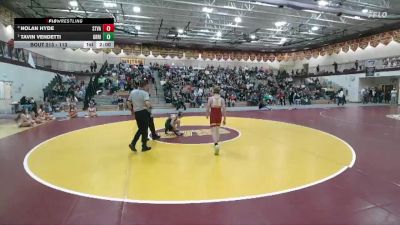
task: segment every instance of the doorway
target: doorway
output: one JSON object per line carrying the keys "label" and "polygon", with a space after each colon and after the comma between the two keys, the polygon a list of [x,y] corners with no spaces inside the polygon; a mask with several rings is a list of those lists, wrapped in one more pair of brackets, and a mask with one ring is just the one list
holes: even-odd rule
{"label": "doorway", "polygon": [[392,89],[393,91],[394,85],[382,85],[382,91],[385,93],[389,91],[389,93]]}

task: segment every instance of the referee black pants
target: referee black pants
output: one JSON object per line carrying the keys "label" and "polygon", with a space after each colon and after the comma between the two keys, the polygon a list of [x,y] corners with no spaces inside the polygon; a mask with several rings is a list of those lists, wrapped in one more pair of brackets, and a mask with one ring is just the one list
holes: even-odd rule
{"label": "referee black pants", "polygon": [[142,144],[142,147],[147,147],[148,131],[150,119],[150,113],[146,110],[141,110],[136,112],[135,113],[135,118],[138,128],[138,130],[135,135],[131,143],[132,146],[135,146],[141,135]]}

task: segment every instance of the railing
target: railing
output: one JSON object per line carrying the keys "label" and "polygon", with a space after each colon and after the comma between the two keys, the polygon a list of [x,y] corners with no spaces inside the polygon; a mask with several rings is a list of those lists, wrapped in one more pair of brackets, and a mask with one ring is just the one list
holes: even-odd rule
{"label": "railing", "polygon": [[[307,74],[301,72],[297,77],[302,77],[323,76],[348,74],[363,73],[366,71],[366,66],[374,66],[376,71],[376,72],[400,70],[400,56],[394,56],[390,57],[386,57],[378,58],[363,60],[358,60],[358,68],[356,68],[356,61],[344,63],[337,64],[337,72],[334,65],[323,65],[319,66],[319,72],[317,72],[317,66],[311,67],[310,66]],[[295,75],[296,76],[296,72]]]}
{"label": "railing", "polygon": [[43,99],[47,100],[46,99],[51,95],[53,89],[56,85],[57,84],[59,79],[60,79],[58,73],[57,76],[53,78],[43,90],[44,95]]}
{"label": "railing", "polygon": [[105,73],[106,69],[108,66],[108,62],[106,61],[100,69],[100,71],[95,75],[90,77],[90,80],[87,87],[85,95],[84,102],[83,110],[85,110],[89,107],[89,103],[91,99],[95,96],[96,92],[99,88],[99,84],[98,81],[99,77]]}
{"label": "railing", "polygon": [[89,73],[90,63],[70,62],[58,60],[53,59],[25,49],[18,49],[8,46],[6,42],[0,41],[0,58],[4,58],[13,60],[19,62],[28,63],[30,53],[32,57],[36,66],[36,67],[53,70],[57,72],[63,72],[63,71],[68,73],[72,72],[77,74],[82,73]]}

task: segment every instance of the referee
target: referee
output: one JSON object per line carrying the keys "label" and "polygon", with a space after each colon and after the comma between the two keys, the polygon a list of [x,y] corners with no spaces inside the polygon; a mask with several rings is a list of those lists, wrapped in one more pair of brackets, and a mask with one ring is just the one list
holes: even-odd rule
{"label": "referee", "polygon": [[138,128],[138,130],[135,135],[130,145],[129,146],[131,150],[135,152],[137,151],[135,147],[137,142],[141,135],[142,147],[142,152],[150,150],[152,148],[147,146],[149,122],[150,122],[150,114],[149,110],[152,108],[151,104],[149,100],[149,94],[146,92],[148,83],[145,81],[140,81],[138,89],[134,89],[130,94],[129,99],[131,100],[133,107],[136,121]]}

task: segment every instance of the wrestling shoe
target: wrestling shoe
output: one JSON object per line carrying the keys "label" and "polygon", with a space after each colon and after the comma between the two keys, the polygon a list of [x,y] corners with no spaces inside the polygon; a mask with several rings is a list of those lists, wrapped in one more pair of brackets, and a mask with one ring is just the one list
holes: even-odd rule
{"label": "wrestling shoe", "polygon": [[215,144],[217,145],[214,145],[214,155],[219,155],[219,152],[220,148],[219,144]]}

